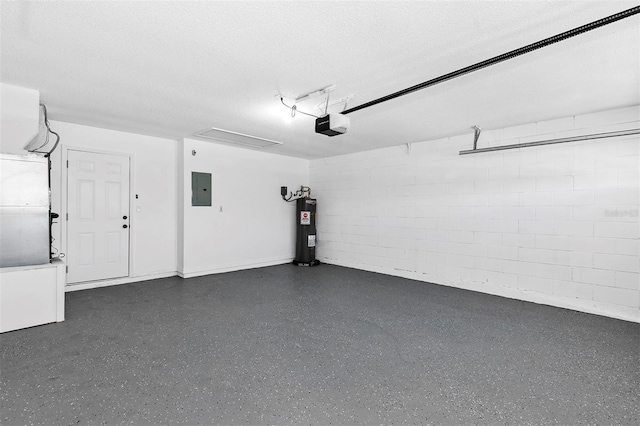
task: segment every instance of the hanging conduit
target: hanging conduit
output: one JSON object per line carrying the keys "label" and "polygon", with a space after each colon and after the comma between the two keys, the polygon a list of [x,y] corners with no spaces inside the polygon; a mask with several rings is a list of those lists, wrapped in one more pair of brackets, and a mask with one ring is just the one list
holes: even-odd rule
{"label": "hanging conduit", "polygon": [[514,58],[541,48],[567,39],[640,13],[640,5],[632,8],[598,20],[551,37],[539,41],[480,62],[427,81],[385,96],[351,108],[342,112],[342,114],[347,114],[420,90],[461,76],[499,63]]}

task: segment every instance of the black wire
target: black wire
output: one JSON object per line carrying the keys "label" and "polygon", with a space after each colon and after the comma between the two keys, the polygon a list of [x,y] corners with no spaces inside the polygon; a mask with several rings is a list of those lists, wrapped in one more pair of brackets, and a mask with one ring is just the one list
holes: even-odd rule
{"label": "black wire", "polygon": [[40,153],[43,154],[47,154],[46,152],[40,151],[38,150],[41,148],[45,146],[49,143],[49,134],[47,133],[45,137],[45,142],[41,146],[36,149],[30,152]]}
{"label": "black wire", "polygon": [[291,202],[295,201],[300,198],[304,198],[303,197],[299,195],[295,198],[293,198],[294,196],[294,194],[290,192],[290,194],[286,199],[284,195],[282,197],[283,200],[287,202]]}
{"label": "black wire", "polygon": [[[310,114],[300,110],[296,108],[296,112],[297,112],[316,118],[321,118],[318,116],[316,116],[312,114]],[[288,108],[292,110],[294,108],[284,103],[283,97],[280,97],[282,104]]]}
{"label": "black wire", "polygon": [[[42,107],[44,115],[44,123],[47,130],[47,134],[46,135],[44,144],[35,149],[29,152],[45,154],[45,158],[46,157],[50,156],[55,150],[60,142],[60,138],[59,134],[55,132],[50,129],[50,125],[48,121],[48,116],[47,109],[45,104],[40,104],[40,107]],[[56,141],[53,147],[50,151],[46,152],[38,151],[42,148],[49,144],[50,140],[49,139],[49,132],[56,136]]]}
{"label": "black wire", "polygon": [[60,141],[60,137],[58,133],[55,132],[50,129],[48,129],[49,131],[50,132],[56,136],[56,141],[53,147],[46,155],[46,156],[50,156],[57,147]]}
{"label": "black wire", "polygon": [[285,198],[285,197],[286,196],[282,195],[282,199],[287,202],[292,202],[302,198],[305,198],[305,191],[309,197],[310,195],[310,188],[307,187],[307,190],[301,190],[303,189],[298,190],[294,193],[290,191],[289,196]]}
{"label": "black wire", "polygon": [[[38,151],[49,143],[49,135],[48,131],[47,131],[44,142],[43,144],[36,148],[31,151],[32,152],[41,153],[45,153],[43,152]],[[42,104],[40,104],[40,107],[42,107],[44,112],[44,118],[45,116],[44,122],[46,127],[47,120],[47,116],[46,107]],[[38,132],[39,134],[40,132],[40,126]]]}
{"label": "black wire", "polygon": [[[45,124],[47,128],[48,131],[56,136],[56,141],[53,147],[46,155],[46,156],[50,156],[58,146],[60,139],[60,138],[59,134],[51,130],[50,125],[48,121],[47,111],[46,109],[46,105],[43,104],[43,106],[45,114]],[[48,139],[48,134],[47,136],[47,141]]]}

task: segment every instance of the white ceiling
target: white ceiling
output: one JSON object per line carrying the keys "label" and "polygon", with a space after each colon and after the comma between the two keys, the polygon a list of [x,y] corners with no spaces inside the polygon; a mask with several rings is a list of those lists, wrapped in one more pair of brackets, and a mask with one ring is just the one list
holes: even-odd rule
{"label": "white ceiling", "polygon": [[[349,108],[638,5],[636,1],[331,1],[172,2],[161,1],[1,2],[1,82],[40,90],[41,102],[47,104],[51,119],[180,140],[210,126],[282,142],[263,151],[312,159],[472,132],[473,124],[487,129],[640,104],[640,19],[637,15],[528,54],[397,99],[349,114],[352,124],[348,134],[332,137],[314,134],[314,118],[298,114],[293,120],[276,95],[281,93],[287,101],[334,83],[331,100],[353,95]],[[322,97],[300,103],[298,109],[318,115]]]}

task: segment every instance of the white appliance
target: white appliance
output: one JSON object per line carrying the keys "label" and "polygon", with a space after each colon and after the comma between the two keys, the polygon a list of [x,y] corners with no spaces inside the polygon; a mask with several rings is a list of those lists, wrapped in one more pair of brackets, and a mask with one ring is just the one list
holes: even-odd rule
{"label": "white appliance", "polygon": [[0,154],[0,267],[10,267],[48,264],[50,260],[50,202],[48,176],[48,160],[42,156],[34,154],[23,156],[4,154]]}
{"label": "white appliance", "polygon": [[50,263],[50,207],[48,159],[41,155],[32,154],[25,156],[0,154],[0,333],[64,320],[64,290],[66,282],[65,265],[59,258]]}

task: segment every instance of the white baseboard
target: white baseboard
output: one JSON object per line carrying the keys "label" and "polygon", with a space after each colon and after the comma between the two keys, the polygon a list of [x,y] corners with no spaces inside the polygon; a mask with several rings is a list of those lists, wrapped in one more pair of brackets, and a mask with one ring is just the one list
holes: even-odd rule
{"label": "white baseboard", "polygon": [[110,286],[137,282],[170,277],[178,275],[176,271],[171,271],[167,272],[131,277],[127,277],[96,281],[86,282],[74,284],[68,284],[65,288],[65,292],[69,292]]}
{"label": "white baseboard", "polygon": [[125,277],[106,280],[95,281],[73,284],[68,284],[65,289],[65,292],[75,291],[131,283],[169,277],[174,276],[178,276],[182,278],[191,278],[201,276],[235,271],[291,263],[294,258],[278,258],[255,263],[227,265],[219,267],[187,272],[177,271],[170,271],[162,273],[152,274],[133,277]]}
{"label": "white baseboard", "polygon": [[228,265],[200,270],[186,272],[184,271],[178,271],[177,275],[183,278],[191,278],[200,276],[230,272],[241,270],[251,269],[263,267],[272,266],[290,263],[293,261],[293,257],[289,258],[284,258],[272,259],[254,263],[244,264],[238,264]]}
{"label": "white baseboard", "polygon": [[516,288],[484,285],[481,289],[476,285],[463,282],[452,284],[433,281],[433,277],[425,278],[424,274],[411,271],[400,271],[394,269],[364,264],[358,264],[331,259],[321,258],[321,262],[325,263],[394,276],[451,287],[518,300],[562,308],[592,314],[633,322],[640,323],[640,310],[629,307],[624,307],[586,300],[559,297],[531,291],[525,291]]}

